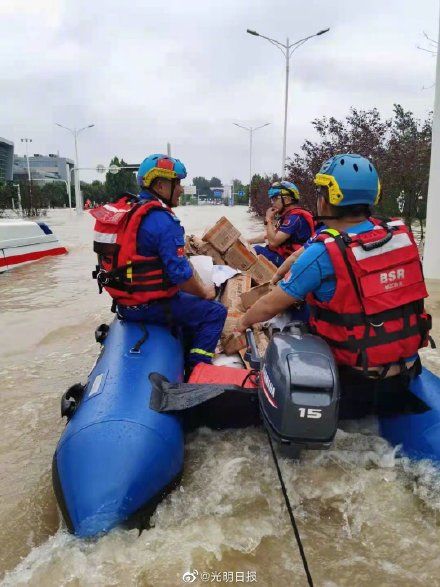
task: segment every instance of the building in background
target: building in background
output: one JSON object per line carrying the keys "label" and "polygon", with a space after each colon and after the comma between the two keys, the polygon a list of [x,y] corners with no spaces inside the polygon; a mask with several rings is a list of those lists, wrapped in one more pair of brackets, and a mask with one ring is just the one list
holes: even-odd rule
{"label": "building in background", "polygon": [[0,137],[0,183],[7,181],[12,181],[13,177],[13,169],[14,147],[14,143],[5,139]]}
{"label": "building in background", "polygon": [[[74,166],[74,161],[65,157],[61,157],[56,154],[52,154],[46,155],[35,154],[29,157],[29,163],[31,179],[50,182],[58,181],[62,181],[70,183],[70,173]],[[28,180],[26,156],[14,155],[14,165],[13,176],[15,181]]]}

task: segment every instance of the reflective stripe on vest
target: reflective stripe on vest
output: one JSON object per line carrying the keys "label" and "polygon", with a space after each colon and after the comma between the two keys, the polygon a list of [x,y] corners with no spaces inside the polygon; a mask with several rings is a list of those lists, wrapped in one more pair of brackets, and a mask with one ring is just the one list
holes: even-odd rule
{"label": "reflective stripe on vest", "polygon": [[423,301],[427,294],[417,248],[412,235],[401,221],[392,221],[386,224],[375,219],[369,219],[375,224],[374,228],[364,233],[353,236],[333,230],[324,230],[315,239],[324,244],[334,267],[336,287],[333,297],[329,302],[321,302],[312,293],[306,298],[311,308],[310,324],[313,331],[329,343],[338,363],[342,365],[369,367],[381,366],[402,361],[417,353],[418,349],[427,345],[431,324],[429,315],[425,313]]}
{"label": "reflective stripe on vest", "polygon": [[94,249],[98,256],[98,265],[96,275],[99,285],[105,289],[118,304],[129,306],[136,306],[171,297],[176,294],[179,288],[168,281],[161,259],[155,255],[147,257],[137,253],[137,233],[143,219],[153,210],[159,210],[173,215],[172,210],[156,199],[145,201],[131,197],[124,197],[112,204],[106,204],[89,212],[95,217]]}

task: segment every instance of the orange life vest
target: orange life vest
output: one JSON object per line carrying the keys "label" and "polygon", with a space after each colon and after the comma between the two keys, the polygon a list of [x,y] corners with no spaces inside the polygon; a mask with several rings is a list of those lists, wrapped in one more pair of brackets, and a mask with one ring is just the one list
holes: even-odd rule
{"label": "orange life vest", "polygon": [[171,284],[167,278],[162,261],[158,256],[151,256],[147,257],[137,253],[137,235],[141,222],[151,211],[156,210],[173,215],[172,209],[156,199],[146,201],[128,194],[114,203],[104,205],[91,210],[90,214],[95,218],[94,249],[98,256],[98,264],[93,275],[97,280],[101,292],[103,288],[108,292],[117,304],[128,306],[141,305],[154,301],[172,297],[179,291],[178,286]]}
{"label": "orange life vest", "polygon": [[[313,236],[315,232],[315,222],[312,214],[308,211],[300,207],[295,207],[284,212],[281,216],[277,224],[277,230],[292,216],[294,215],[302,217],[306,221],[310,228],[311,234],[310,236]],[[269,249],[277,253],[285,258],[289,257],[291,253],[301,248],[305,242],[298,242],[292,235],[287,240],[278,247],[273,247],[269,246]]]}
{"label": "orange life vest", "polygon": [[334,267],[336,287],[334,295],[328,303],[320,301],[311,293],[306,298],[311,310],[310,329],[328,342],[339,365],[359,366],[365,369],[399,363],[416,354],[419,348],[427,345],[431,326],[431,317],[424,311],[424,298],[428,296],[425,284],[418,250],[412,234],[400,219],[395,219],[386,222],[370,218],[375,227],[368,232],[352,235],[328,229],[316,236],[316,241],[324,244]]}

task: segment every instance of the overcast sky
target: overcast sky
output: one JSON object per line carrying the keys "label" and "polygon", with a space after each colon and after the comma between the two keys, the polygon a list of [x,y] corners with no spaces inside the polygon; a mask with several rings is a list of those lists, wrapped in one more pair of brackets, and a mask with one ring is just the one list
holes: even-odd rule
{"label": "overcast sky", "polygon": [[[80,134],[79,149],[80,167],[107,164],[115,153],[131,163],[140,162],[148,153],[166,151],[167,140],[172,144],[172,154],[185,162],[190,176],[219,176],[225,184],[233,177],[248,181],[249,160],[248,133],[232,125],[233,121],[247,125],[272,124],[254,134],[254,172],[279,172],[281,165],[284,85],[284,56],[266,40],[245,34],[247,27],[284,42],[287,35],[293,41],[330,26],[330,32],[308,42],[295,53],[292,61],[288,126],[288,154],[292,154],[306,138],[314,138],[310,120],[323,115],[343,117],[351,106],[366,108],[375,107],[388,116],[395,101],[423,118],[434,105],[435,57],[417,49],[417,45],[429,46],[422,33],[438,38],[438,0],[221,0],[93,0],[0,0],[0,135],[15,142],[15,153],[22,154],[21,136],[33,138],[31,153],[59,152],[73,158],[74,150],[71,134],[55,126],[55,122],[77,128],[93,123],[97,126]],[[96,173],[82,174],[83,179],[102,178]]]}

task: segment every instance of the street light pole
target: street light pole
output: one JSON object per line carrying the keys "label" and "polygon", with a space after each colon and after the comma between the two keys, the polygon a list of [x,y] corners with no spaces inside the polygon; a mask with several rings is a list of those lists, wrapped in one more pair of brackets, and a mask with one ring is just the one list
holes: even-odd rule
{"label": "street light pole", "polygon": [[253,132],[262,128],[269,125],[271,123],[266,123],[257,127],[247,127],[243,125],[237,123],[233,123],[234,125],[239,127],[249,132],[249,189],[249,198],[250,200],[251,193],[252,171],[252,159],[253,139]]}
{"label": "street light pole", "polygon": [[78,152],[77,138],[79,133],[87,129],[96,126],[93,124],[88,125],[79,129],[71,129],[62,125],[58,123],[55,123],[56,125],[69,131],[74,137],[75,155],[74,180],[75,191],[76,209],[78,215],[83,214],[83,208],[82,195],[80,189],[79,167]]}
{"label": "street light pole", "polygon": [[27,166],[28,180],[30,185],[31,179],[30,166],[29,162],[28,147],[28,143],[32,143],[32,139],[28,138],[21,138],[20,140],[25,143],[26,147],[26,160]]}
{"label": "street light pole", "polygon": [[284,180],[286,161],[287,129],[288,97],[290,65],[290,58],[295,50],[312,38],[326,33],[331,29],[327,28],[320,31],[314,34],[294,42],[295,43],[290,43],[288,37],[285,44],[273,39],[260,34],[253,30],[247,29],[247,33],[266,39],[275,46],[283,53],[286,62],[285,89],[284,120],[283,145],[281,176]]}

